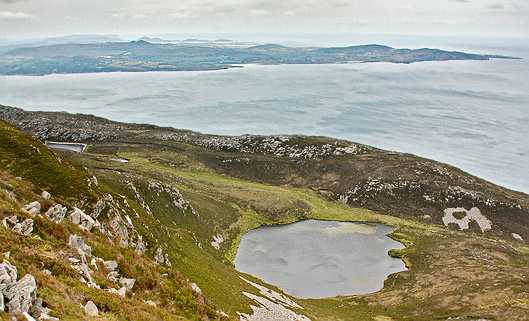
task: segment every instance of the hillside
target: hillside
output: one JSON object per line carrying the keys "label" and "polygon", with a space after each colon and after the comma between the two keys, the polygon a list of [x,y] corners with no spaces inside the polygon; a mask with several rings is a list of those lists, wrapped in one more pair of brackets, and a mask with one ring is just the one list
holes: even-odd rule
{"label": "hillside", "polygon": [[494,55],[483,55],[427,48],[417,49],[400,49],[379,45],[367,45],[327,48],[299,48],[270,44],[245,47],[218,46],[205,43],[154,43],[141,40],[128,42],[84,43],[80,44],[72,43],[15,48],[0,55],[0,74],[9,75],[42,75],[58,73],[127,72],[162,71],[205,70],[216,70],[230,68],[243,64],[327,64],[357,62],[375,62],[408,63],[427,61],[470,60],[488,60],[492,58],[513,59],[509,57]]}
{"label": "hillside", "polygon": [[[529,259],[529,196],[494,185],[451,166],[411,155],[381,150],[370,146],[324,137],[285,136],[216,136],[149,125],[119,123],[92,116],[61,113],[28,112],[17,108],[0,106],[0,140],[0,214],[7,227],[0,227],[1,253],[11,253],[4,260],[4,270],[8,270],[7,262],[17,267],[19,280],[28,274],[35,278],[36,290],[31,292],[32,307],[40,304],[36,296],[42,299],[46,314],[65,320],[77,320],[87,302],[92,301],[100,312],[93,320],[279,320],[307,318],[311,320],[524,320],[529,312],[529,284],[527,278]],[[391,275],[382,291],[373,294],[316,300],[298,299],[282,294],[280,290],[234,270],[232,262],[241,236],[250,229],[267,224],[282,224],[311,218],[331,220],[377,222],[393,225],[397,229],[391,236],[407,246],[403,251],[389,251],[391,255],[403,258],[410,270]],[[84,153],[49,151],[43,141],[83,142],[89,145]],[[32,315],[42,314],[42,309],[28,309]],[[468,210],[465,222],[460,207]]]}

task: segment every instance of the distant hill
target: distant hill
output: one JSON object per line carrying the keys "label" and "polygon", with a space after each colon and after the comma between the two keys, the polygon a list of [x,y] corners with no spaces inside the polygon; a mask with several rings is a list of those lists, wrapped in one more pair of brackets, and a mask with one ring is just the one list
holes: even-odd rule
{"label": "distant hill", "polygon": [[192,39],[188,39],[174,43],[157,38],[142,38],[138,41],[124,42],[64,43],[11,49],[0,55],[0,74],[9,75],[42,75],[56,73],[112,72],[116,71],[129,72],[157,71],[208,70],[224,69],[243,64],[326,64],[356,62],[374,62],[411,63],[426,61],[471,60],[488,60],[492,58],[511,58],[497,55],[485,55],[425,48],[421,49],[398,49],[383,45],[373,44],[343,47],[321,48],[306,48],[288,47],[276,44],[270,44],[243,46],[239,43],[225,40],[215,42]]}

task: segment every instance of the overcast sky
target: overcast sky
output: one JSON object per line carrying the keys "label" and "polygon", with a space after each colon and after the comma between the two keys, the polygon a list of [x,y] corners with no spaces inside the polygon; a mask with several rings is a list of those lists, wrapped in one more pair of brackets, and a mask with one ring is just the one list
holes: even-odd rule
{"label": "overcast sky", "polygon": [[266,0],[76,0],[0,0],[0,38],[21,38],[89,33],[128,34],[187,33],[235,33],[239,32],[254,33],[332,33],[337,32],[445,35],[505,37],[529,37],[529,0]]}

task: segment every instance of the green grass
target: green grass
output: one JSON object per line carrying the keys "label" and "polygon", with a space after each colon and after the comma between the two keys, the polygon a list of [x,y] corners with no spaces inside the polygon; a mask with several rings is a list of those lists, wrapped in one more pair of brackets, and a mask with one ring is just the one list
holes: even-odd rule
{"label": "green grass", "polygon": [[61,160],[51,151],[41,143],[35,140],[30,136],[21,132],[5,122],[0,121],[0,169],[8,172],[14,176],[22,177],[31,182],[41,190],[46,190],[58,197],[62,197],[67,199],[78,198],[90,198],[94,195],[88,188],[86,173],[70,164]]}

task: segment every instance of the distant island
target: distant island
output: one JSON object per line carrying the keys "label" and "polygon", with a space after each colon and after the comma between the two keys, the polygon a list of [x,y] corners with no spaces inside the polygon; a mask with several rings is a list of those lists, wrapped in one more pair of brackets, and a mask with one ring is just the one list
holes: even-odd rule
{"label": "distant island", "polygon": [[385,62],[405,64],[428,61],[470,60],[513,59],[518,58],[496,55],[485,55],[426,48],[418,49],[398,49],[387,46],[374,44],[343,47],[320,48],[314,47],[304,48],[290,47],[274,44],[253,45],[248,47],[226,46],[218,45],[223,41],[215,41],[213,46],[203,42],[186,41],[173,43],[140,40],[127,42],[84,43],[83,44],[71,43],[16,48],[0,54],[0,75],[35,75],[106,72],[186,71],[215,70],[226,69],[245,64],[327,64],[357,62]]}

